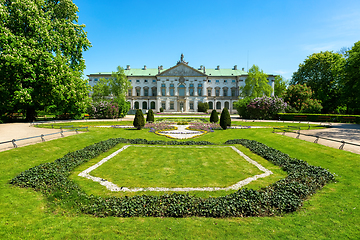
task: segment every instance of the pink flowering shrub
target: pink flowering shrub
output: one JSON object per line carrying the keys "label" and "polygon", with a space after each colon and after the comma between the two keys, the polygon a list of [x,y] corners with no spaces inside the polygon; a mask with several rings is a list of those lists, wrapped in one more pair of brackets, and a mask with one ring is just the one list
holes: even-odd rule
{"label": "pink flowering shrub", "polygon": [[249,118],[256,119],[272,119],[279,113],[285,112],[285,110],[287,107],[287,103],[282,100],[284,99],[276,97],[272,97],[262,96],[264,97],[259,97],[254,99],[250,101],[246,108]]}
{"label": "pink flowering shrub", "polygon": [[215,123],[206,123],[196,122],[192,122],[194,123],[190,123],[189,129],[194,130],[204,130],[209,132],[213,132],[213,130],[218,130],[222,129],[220,125]]}
{"label": "pink flowering shrub", "polygon": [[150,129],[150,133],[151,132],[166,130],[175,129],[175,127],[174,126],[170,126],[169,123],[163,122],[157,122],[155,123],[146,123],[144,127],[144,128],[149,129]]}

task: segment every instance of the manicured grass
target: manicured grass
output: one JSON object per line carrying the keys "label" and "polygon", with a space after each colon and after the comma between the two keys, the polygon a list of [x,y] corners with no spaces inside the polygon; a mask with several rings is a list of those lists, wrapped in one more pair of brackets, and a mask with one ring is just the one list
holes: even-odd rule
{"label": "manicured grass", "polygon": [[184,187],[227,187],[247,178],[262,173],[257,167],[249,163],[236,152],[229,147],[183,147],[173,147],[131,146],[120,153],[96,169],[91,172],[91,175],[105,179],[120,186],[131,188],[163,187],[167,188]]}
{"label": "manicured grass", "polygon": [[[217,131],[200,137],[194,140],[214,140],[214,142],[223,142],[229,139],[238,138],[254,139],[288,154],[306,161],[313,165],[324,167],[337,174],[337,181],[329,184],[306,201],[300,210],[294,213],[276,217],[250,218],[229,218],[221,219],[199,218],[194,217],[181,219],[169,218],[100,218],[79,214],[73,211],[59,207],[54,203],[50,203],[41,194],[30,189],[24,189],[12,186],[7,182],[22,171],[45,162],[51,162],[69,152],[80,149],[93,143],[113,137],[157,139],[168,140],[164,137],[158,136],[145,130],[105,129],[91,128],[89,132],[60,139],[14,149],[0,153],[1,172],[0,177],[0,239],[117,239],[185,239],[295,239],[357,239],[360,233],[359,183],[360,161],[359,155],[276,134],[271,133],[272,129],[254,129]],[[255,182],[253,187],[258,187]]]}

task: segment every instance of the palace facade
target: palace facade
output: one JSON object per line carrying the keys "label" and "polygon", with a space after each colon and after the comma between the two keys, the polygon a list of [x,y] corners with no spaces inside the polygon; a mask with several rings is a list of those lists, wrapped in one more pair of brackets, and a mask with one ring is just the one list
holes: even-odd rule
{"label": "palace facade", "polygon": [[[164,69],[161,65],[156,69],[150,69],[145,66],[141,69],[131,69],[129,64],[125,69],[125,73],[132,86],[129,90],[126,98],[131,104],[131,109],[141,109],[145,110],[152,109],[159,112],[161,107],[166,112],[197,112],[198,102],[207,102],[209,105],[209,109],[215,109],[221,112],[224,107],[228,108],[231,113],[237,113],[233,106],[233,102],[237,101],[239,97],[239,87],[245,85],[245,80],[249,74],[243,70],[238,70],[236,65],[230,69],[223,69],[218,66],[214,69],[205,68],[205,65],[198,68],[194,68],[188,65],[184,60],[181,54],[181,58],[174,67]],[[94,86],[100,78],[111,78],[111,72],[100,72],[88,75],[90,85]],[[274,89],[274,80],[276,75],[268,74],[269,85]]]}

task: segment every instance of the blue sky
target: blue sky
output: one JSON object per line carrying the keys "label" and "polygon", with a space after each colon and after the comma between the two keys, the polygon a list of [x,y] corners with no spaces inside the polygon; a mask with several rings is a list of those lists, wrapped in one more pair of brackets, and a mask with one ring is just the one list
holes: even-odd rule
{"label": "blue sky", "polygon": [[203,64],[207,68],[215,68],[218,64],[222,68],[231,68],[235,65],[246,70],[254,64],[258,65],[266,73],[279,74],[289,79],[307,57],[313,53],[327,50],[336,52],[343,47],[352,47],[355,42],[360,41],[360,0],[335,1],[331,0],[285,0],[273,1],[269,0],[205,1],[138,1],[134,0],[116,1],[73,0],[79,9],[79,23],[85,25],[92,47],[84,53],[86,65],[85,75],[97,72],[108,72],[115,71],[117,66],[125,67],[129,65],[133,68],[142,68],[145,64],[149,68],[156,68],[160,65],[169,68],[176,64],[182,52],[191,67],[197,67]]}

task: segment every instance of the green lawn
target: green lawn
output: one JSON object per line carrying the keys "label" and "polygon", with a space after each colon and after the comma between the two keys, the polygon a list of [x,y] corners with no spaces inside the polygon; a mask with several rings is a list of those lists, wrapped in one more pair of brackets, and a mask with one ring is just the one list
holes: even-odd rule
{"label": "green lawn", "polygon": [[165,187],[165,188],[186,187],[227,187],[247,178],[262,173],[257,167],[249,163],[236,152],[229,147],[164,147],[142,146],[131,146],[120,153],[90,173],[93,176],[100,177],[118,185],[130,188]]}
{"label": "green lawn", "polygon": [[[284,216],[245,218],[228,218],[220,219],[191,217],[179,219],[173,218],[96,218],[59,207],[56,203],[51,203],[39,193],[32,190],[12,186],[7,182],[22,171],[45,162],[51,162],[69,152],[80,149],[93,143],[113,137],[157,139],[168,140],[167,138],[150,133],[146,130],[106,129],[90,128],[90,132],[1,152],[0,157],[1,170],[0,179],[0,239],[125,239],[230,239],[358,239],[360,232],[359,180],[360,164],[360,159],[359,155],[276,134],[271,133],[271,129],[220,130],[195,139],[212,141],[220,143],[229,139],[240,138],[253,139],[314,165],[324,167],[337,174],[337,181],[329,184],[306,201],[298,211]],[[260,188],[262,183],[256,182],[248,187]],[[259,163],[273,171],[259,159],[254,159]],[[252,158],[251,154],[241,149],[246,154]],[[276,181],[277,175],[271,180]]]}

